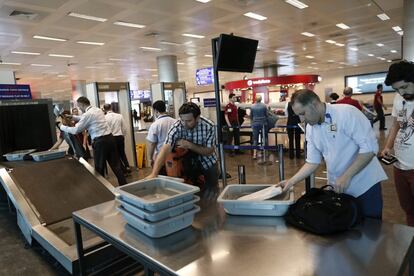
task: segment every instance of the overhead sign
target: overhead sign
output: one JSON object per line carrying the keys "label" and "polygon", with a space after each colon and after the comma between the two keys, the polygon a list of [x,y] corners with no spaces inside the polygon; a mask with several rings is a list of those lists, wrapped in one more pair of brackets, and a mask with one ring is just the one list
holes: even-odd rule
{"label": "overhead sign", "polygon": [[279,76],[259,78],[254,78],[250,79],[227,82],[225,85],[225,89],[229,90],[238,89],[243,89],[251,87],[271,86],[273,85],[296,84],[300,83],[304,84],[313,83],[319,83],[319,75],[287,75],[285,76]]}
{"label": "overhead sign", "polygon": [[204,107],[216,107],[216,99],[214,98],[205,98],[204,97],[203,102]]}
{"label": "overhead sign", "polygon": [[150,101],[151,99],[151,91],[149,90],[130,90],[130,94],[131,100],[137,100],[146,101]]}
{"label": "overhead sign", "polygon": [[359,75],[345,76],[345,85],[353,88],[353,93],[372,93],[376,92],[378,84],[383,84],[383,92],[392,92],[395,90],[390,86],[386,86],[384,83],[387,73],[388,72],[377,72],[379,73],[363,74]]}
{"label": "overhead sign", "polygon": [[31,95],[30,85],[20,85],[4,84],[0,84],[0,100],[13,100],[28,99],[32,99],[32,93]]}
{"label": "overhead sign", "polygon": [[208,85],[214,83],[214,72],[213,67],[210,67],[206,68],[196,69],[196,84],[199,85]]}

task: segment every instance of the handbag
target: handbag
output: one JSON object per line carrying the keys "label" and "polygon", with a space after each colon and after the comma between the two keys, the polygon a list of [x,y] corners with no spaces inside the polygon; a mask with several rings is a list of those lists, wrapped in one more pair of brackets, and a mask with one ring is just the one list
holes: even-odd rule
{"label": "handbag", "polygon": [[346,231],[359,224],[363,218],[361,209],[355,197],[342,193],[336,193],[335,191],[326,189],[333,186],[327,185],[320,188],[312,188],[305,194],[301,197],[293,204],[289,208],[285,218],[288,224],[305,231],[320,235],[331,234]]}

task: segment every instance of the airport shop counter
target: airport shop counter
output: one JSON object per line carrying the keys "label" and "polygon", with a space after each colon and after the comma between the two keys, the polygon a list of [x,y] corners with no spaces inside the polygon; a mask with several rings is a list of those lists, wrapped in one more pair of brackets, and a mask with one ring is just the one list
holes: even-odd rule
{"label": "airport shop counter", "polygon": [[82,258],[83,253],[82,238],[78,230],[82,225],[145,266],[146,275],[153,275],[155,271],[161,275],[189,275],[193,276],[206,275],[238,275],[349,275],[403,275],[412,259],[414,228],[370,219],[366,219],[360,226],[348,232],[324,237],[312,235],[292,228],[286,225],[283,218],[236,216],[226,215],[221,205],[214,202],[200,201],[201,212],[197,214],[192,226],[162,238],[151,238],[128,225],[119,212],[115,201],[110,201],[73,213],[81,271],[85,269]]}

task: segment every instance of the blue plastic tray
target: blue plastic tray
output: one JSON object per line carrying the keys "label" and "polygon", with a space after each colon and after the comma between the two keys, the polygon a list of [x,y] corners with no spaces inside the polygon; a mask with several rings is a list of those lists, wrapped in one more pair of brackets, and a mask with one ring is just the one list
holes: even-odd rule
{"label": "blue plastic tray", "polygon": [[201,199],[197,196],[194,196],[192,200],[183,203],[170,208],[155,212],[152,212],[141,209],[134,205],[127,202],[123,201],[122,196],[116,199],[124,209],[137,216],[142,219],[144,219],[152,222],[156,222],[177,216],[183,213],[192,209],[195,203]]}
{"label": "blue plastic tray", "polygon": [[178,216],[157,222],[150,222],[142,219],[138,217],[126,210],[121,206],[117,208],[121,213],[129,225],[138,230],[149,236],[154,238],[158,238],[163,237],[178,231],[187,227],[191,225],[193,221],[195,214],[200,211],[200,207],[194,205],[194,208]]}
{"label": "blue plastic tray", "polygon": [[30,155],[33,157],[34,161],[38,161],[36,162],[51,160],[55,159],[62,158],[65,156],[66,152],[65,150],[53,150],[49,151],[44,151],[32,153]]}

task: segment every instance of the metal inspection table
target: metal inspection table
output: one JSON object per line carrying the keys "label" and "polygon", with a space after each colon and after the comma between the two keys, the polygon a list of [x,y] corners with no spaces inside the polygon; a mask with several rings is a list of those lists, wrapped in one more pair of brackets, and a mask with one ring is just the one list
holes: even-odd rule
{"label": "metal inspection table", "polygon": [[115,200],[72,213],[78,242],[79,262],[82,271],[86,271],[82,264],[83,249],[82,240],[79,230],[81,225],[92,231],[117,248],[143,264],[146,269],[146,275],[151,275],[155,272],[165,275],[227,275],[330,275],[403,275],[412,259],[414,228],[370,219],[366,219],[359,227],[345,233],[324,237],[317,236],[294,229],[286,225],[283,218],[234,216],[226,215],[221,205],[214,202],[200,202],[201,212],[197,214],[192,226],[163,238],[156,239],[150,238],[126,224],[122,216],[117,210]]}

